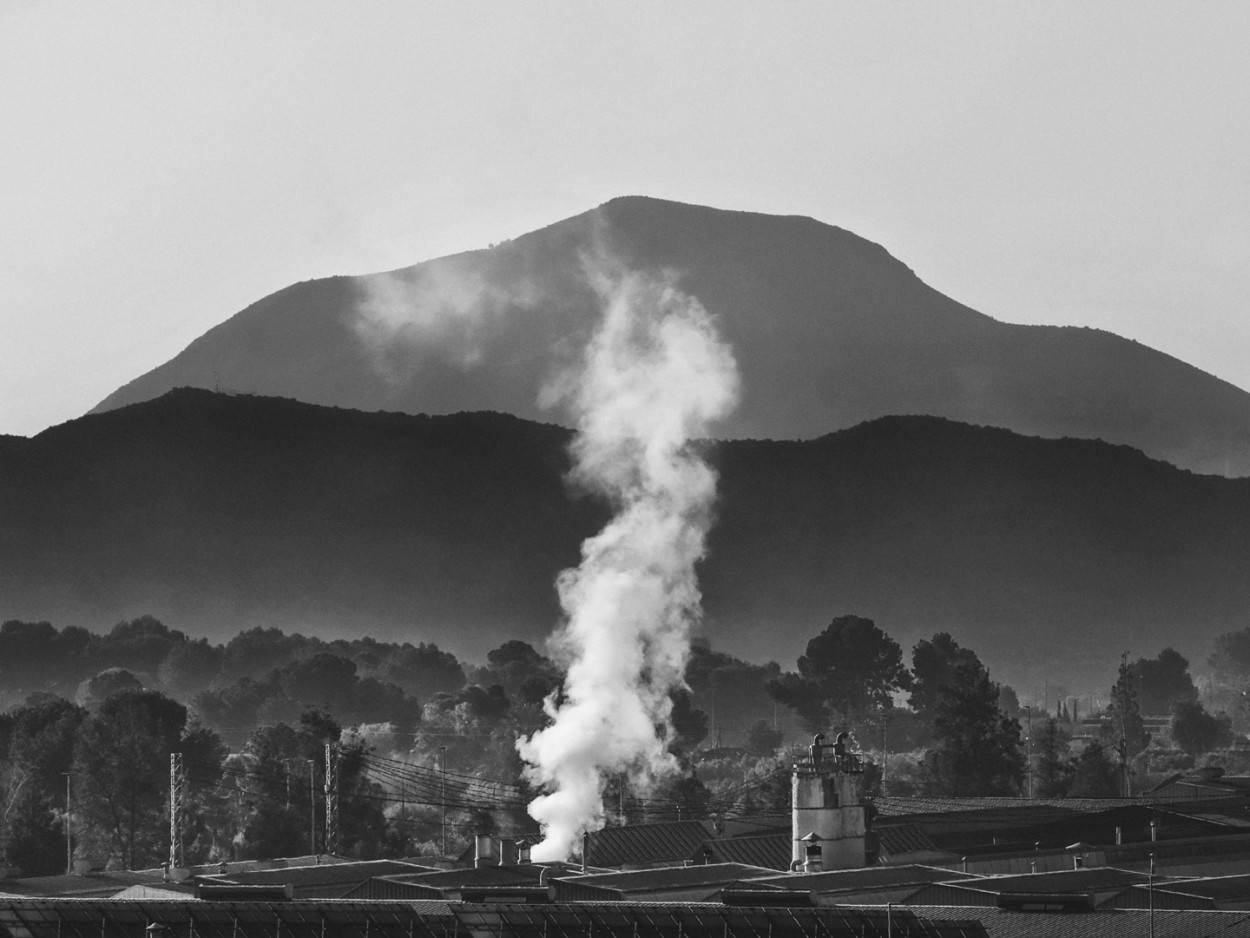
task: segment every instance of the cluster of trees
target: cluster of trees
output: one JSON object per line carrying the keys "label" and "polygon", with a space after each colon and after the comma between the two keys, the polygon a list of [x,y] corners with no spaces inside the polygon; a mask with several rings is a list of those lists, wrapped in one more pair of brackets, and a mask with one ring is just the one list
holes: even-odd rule
{"label": "cluster of trees", "polygon": [[33,694],[26,703],[0,715],[0,786],[4,807],[4,860],[32,875],[61,871],[67,866],[67,838],[81,856],[111,856],[128,866],[150,865],[167,845],[160,831],[168,831],[165,809],[171,752],[180,752],[196,764],[220,765],[226,750],[217,736],[190,718],[186,707],[158,692],[127,688],[115,691],[91,710],[54,695]]}
{"label": "cluster of trees", "polygon": [[[172,753],[180,754],[184,775],[183,847],[185,863],[194,864],[228,859],[300,855],[324,850],[326,745],[333,745],[339,796],[339,853],[363,858],[402,855],[412,846],[409,819],[394,811],[385,783],[368,770],[373,746],[367,730],[345,733],[339,722],[319,711],[307,711],[292,722],[280,721],[255,729],[240,749],[230,753],[219,735],[199,722],[184,705],[156,691],[122,687],[88,708],[52,695],[33,695],[27,702],[0,715],[0,796],[3,806],[0,845],[4,866],[28,876],[63,872],[72,858],[134,869],[158,866],[169,859],[169,784]],[[457,843],[463,842],[468,821],[459,810],[453,814]]]}
{"label": "cluster of trees", "polygon": [[[482,665],[466,665],[432,645],[386,645],[368,640],[327,643],[270,630],[246,631],[221,647],[194,641],[148,617],[120,624],[105,636],[12,621],[0,628],[0,655],[16,648],[15,663],[36,662],[64,696],[39,691],[0,718],[0,855],[30,876],[64,870],[67,836],[75,854],[129,867],[157,865],[167,857],[169,754],[182,752],[188,775],[186,862],[296,854],[321,846],[326,742],[339,747],[340,851],[360,858],[458,848],[470,833],[529,824],[523,809],[529,798],[514,740],[545,724],[544,699],[558,693],[562,676],[556,664],[524,642],[510,641],[491,651]],[[637,819],[710,814],[712,793],[694,773],[691,757],[708,732],[708,718],[686,690],[674,692],[672,747],[686,771],[645,796],[618,778],[609,794],[615,813]],[[703,648],[692,658],[692,678],[704,691],[732,697],[755,677],[754,699],[758,704],[766,672]],[[771,730],[755,736],[755,747],[773,757],[781,738]],[[78,649],[58,664],[47,660],[66,647]]]}
{"label": "cluster of trees", "polygon": [[[914,765],[897,765],[893,792],[944,795],[1034,794],[1045,797],[1118,797],[1174,771],[1193,767],[1197,758],[1230,745],[1235,737],[1232,718],[1227,712],[1208,713],[1189,671],[1189,661],[1173,648],[1165,648],[1155,657],[1122,662],[1105,711],[1087,714],[1087,725],[1079,725],[1064,703],[1055,716],[1020,706],[1011,688],[994,683],[977,655],[943,632],[915,644],[908,669],[900,646],[869,619],[843,615],[810,641],[794,672],[782,673],[766,682],[768,693],[797,714],[804,728],[812,732],[845,727],[870,740],[888,728],[897,747],[916,746]],[[1223,637],[1216,653],[1235,662],[1228,673],[1250,675],[1250,629]],[[1143,715],[1168,718],[1167,733],[1152,741]],[[1088,738],[1076,754],[1068,726]]]}
{"label": "cluster of trees", "polygon": [[[253,725],[268,708],[289,717],[292,692],[297,699],[317,673],[317,668],[288,670],[286,677],[259,690],[248,681],[265,684],[273,673],[321,656],[353,664],[347,683],[360,701],[353,703],[347,690],[341,703],[376,712],[377,701],[367,701],[382,692],[402,708],[399,696],[423,698],[441,691],[454,691],[466,683],[466,668],[452,655],[431,644],[383,643],[369,638],[329,641],[259,627],[242,632],[224,644],[214,646],[205,639],[193,639],[150,616],[119,622],[106,634],[95,634],[75,625],[59,629],[47,622],[8,621],[0,625],[0,705],[11,706],[35,691],[75,699],[81,685],[110,667],[130,671],[142,686],[159,689],[170,696],[190,703],[206,691],[221,696],[219,701],[206,700],[207,709],[215,704],[232,718]],[[287,702],[268,698],[286,696]]]}
{"label": "cluster of trees", "polygon": [[[836,618],[808,643],[795,672],[783,672],[765,682],[767,692],[777,701],[796,712],[804,729],[814,733],[836,728],[854,728],[868,738],[892,726],[896,740],[925,747],[918,788],[931,795],[986,795],[1019,793],[1026,772],[1022,729],[1014,714],[1018,706],[1013,691],[992,681],[987,670],[973,650],[962,647],[946,632],[915,644],[910,669],[905,665],[902,648],[870,619],[849,615]],[[909,706],[906,710],[895,705],[905,693]]]}
{"label": "cluster of trees", "polygon": [[[0,715],[0,855],[30,875],[62,870],[68,836],[76,854],[137,868],[162,863],[168,852],[167,788],[170,752],[182,753],[188,776],[185,837],[188,862],[298,854],[322,847],[325,745],[338,747],[341,852],[366,858],[456,849],[472,832],[520,828],[529,797],[514,740],[545,725],[544,700],[561,692],[561,671],[525,641],[507,641],[473,666],[432,645],[324,641],[255,628],[220,646],[192,639],[146,616],[102,634],[15,621],[0,626],[0,688],[9,699],[25,689],[24,699]],[[1168,648],[1152,659],[1123,660],[1107,711],[1074,725],[1065,706],[1054,716],[1021,708],[1012,690],[995,682],[977,655],[944,632],[915,643],[908,663],[900,646],[869,619],[841,615],[809,641],[794,670],[749,663],[697,643],[687,664],[687,689],[674,691],[671,748],[682,770],[655,790],[640,793],[624,777],[607,780],[608,823],[786,810],[791,756],[781,747],[796,734],[850,729],[880,756],[892,794],[1112,797],[1121,794],[1131,779],[1194,765],[1195,758],[1232,741],[1231,717],[1205,710],[1182,655]],[[1170,713],[1169,732],[1152,741],[1143,716]],[[1071,736],[1093,726],[1102,735],[1077,751]],[[1246,632],[1227,637],[1225,657],[1234,656]],[[28,692],[42,681],[58,692]]]}

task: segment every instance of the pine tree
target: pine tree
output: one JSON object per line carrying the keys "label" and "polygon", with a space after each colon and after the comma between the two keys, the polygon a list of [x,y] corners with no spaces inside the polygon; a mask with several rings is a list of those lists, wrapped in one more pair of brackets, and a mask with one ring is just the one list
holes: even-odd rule
{"label": "pine tree", "polygon": [[1095,798],[1103,799],[1121,796],[1120,770],[1113,762],[1107,751],[1098,742],[1091,742],[1074,762],[1071,784],[1068,793],[1070,797]]}
{"label": "pine tree", "polygon": [[1013,795],[1020,791],[1025,769],[1020,725],[1016,720],[1005,717],[998,706],[999,687],[990,680],[987,671],[961,666],[937,706],[934,727],[937,746],[926,757],[923,765],[926,794],[943,796]]}
{"label": "pine tree", "polygon": [[1038,797],[1045,798],[1063,797],[1067,794],[1073,769],[1068,753],[1070,738],[1066,732],[1060,728],[1055,718],[1048,718],[1036,738],[1034,746],[1037,784],[1036,793]]}
{"label": "pine tree", "polygon": [[1146,749],[1151,737],[1145,731],[1140,709],[1139,696],[1132,668],[1127,663],[1127,652],[1122,658],[1118,679],[1111,692],[1111,699],[1107,713],[1110,722],[1103,730],[1104,741],[1109,743],[1119,757],[1123,780],[1122,787],[1125,797],[1129,792],[1127,762]]}

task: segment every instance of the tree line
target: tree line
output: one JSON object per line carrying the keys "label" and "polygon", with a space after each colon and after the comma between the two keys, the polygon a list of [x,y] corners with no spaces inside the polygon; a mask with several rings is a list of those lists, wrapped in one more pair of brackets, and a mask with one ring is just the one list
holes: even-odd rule
{"label": "tree line", "polygon": [[[156,866],[167,857],[169,753],[182,753],[188,776],[184,839],[188,862],[301,854],[324,848],[325,746],[334,745],[340,780],[340,851],[361,858],[439,853],[462,846],[476,831],[526,831],[529,796],[514,740],[546,724],[543,700],[561,692],[560,667],[524,641],[505,641],[480,664],[467,664],[433,645],[321,640],[254,628],[219,646],[188,637],[148,616],[120,623],[104,636],[42,623],[9,622],[0,627],[0,689],[10,706],[0,716],[0,855],[28,875],[59,872],[72,854],[128,867]],[[670,747],[683,770],[655,791],[641,792],[625,776],[605,780],[606,823],[687,817],[718,817],[788,810],[790,754],[783,745],[800,734],[850,729],[872,757],[875,790],[889,794],[1114,797],[1173,771],[1189,769],[1234,738],[1234,714],[1207,711],[1182,656],[1172,649],[1122,665],[1106,711],[1078,718],[1063,705],[1053,714],[1022,707],[1011,689],[994,682],[977,655],[944,632],[915,643],[907,665],[900,645],[867,618],[840,615],[809,641],[794,670],[745,662],[696,642],[686,669],[687,687],[674,692]],[[1166,731],[1150,737],[1144,715],[1171,714]],[[1218,687],[1235,687],[1248,668]]]}
{"label": "tree line", "polygon": [[[1189,672],[1189,661],[1173,648],[1164,648],[1155,658],[1123,659],[1106,707],[1080,719],[1062,702],[1053,714],[1036,707],[1022,707],[1012,688],[994,682],[976,653],[942,632],[916,643],[908,669],[900,645],[867,618],[842,615],[809,642],[794,671],[779,674],[766,682],[768,694],[795,712],[806,729],[814,733],[832,728],[856,730],[868,749],[877,748],[894,793],[939,796],[990,795],[1111,798],[1129,795],[1178,771],[1193,770],[1205,756],[1222,750],[1221,759],[1235,754],[1227,750],[1237,737],[1233,720],[1247,695],[1228,689],[1250,679],[1250,629],[1220,637],[1211,662],[1222,682],[1214,684],[1209,699],[1224,710],[1208,711]],[[881,737],[892,732],[896,747],[916,749],[900,758],[889,753]],[[1152,739],[1144,714],[1162,720],[1166,730]]]}

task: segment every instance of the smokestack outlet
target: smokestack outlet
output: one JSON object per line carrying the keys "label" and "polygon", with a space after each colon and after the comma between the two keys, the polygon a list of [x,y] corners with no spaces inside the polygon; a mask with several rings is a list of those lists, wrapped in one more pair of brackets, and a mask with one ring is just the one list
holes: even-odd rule
{"label": "smokestack outlet", "polygon": [[508,838],[499,840],[499,866],[515,866],[518,862],[518,843],[513,839]]}
{"label": "smokestack outlet", "polygon": [[494,840],[488,835],[480,834],[475,836],[475,868],[489,867],[498,865],[498,858],[496,854]]}

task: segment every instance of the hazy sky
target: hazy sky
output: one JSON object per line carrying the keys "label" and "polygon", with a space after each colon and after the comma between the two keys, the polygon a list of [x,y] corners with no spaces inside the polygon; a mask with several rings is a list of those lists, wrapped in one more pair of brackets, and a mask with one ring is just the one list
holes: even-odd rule
{"label": "hazy sky", "polygon": [[1250,389],[1250,104],[1250,3],[1231,3],[836,3],[520,3],[55,3],[0,0],[0,431],[27,435],[82,414],[122,383],[172,357],[194,338],[258,298],[299,279],[393,268],[508,238],[625,194],[644,194],[729,208],[810,215],[879,242],[940,291],[1003,321],[1099,326],[1158,348]]}

